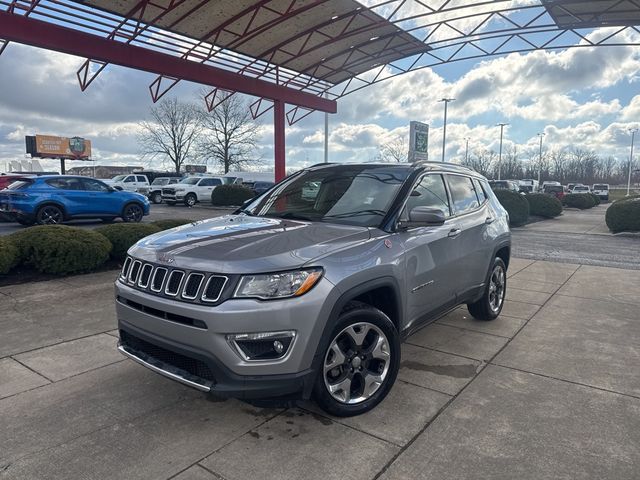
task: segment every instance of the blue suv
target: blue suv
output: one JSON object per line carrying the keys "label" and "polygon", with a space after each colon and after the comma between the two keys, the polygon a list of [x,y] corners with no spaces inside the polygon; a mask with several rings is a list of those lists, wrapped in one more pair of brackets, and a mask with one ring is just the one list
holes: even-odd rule
{"label": "blue suv", "polygon": [[23,179],[10,185],[7,189],[0,191],[0,212],[24,225],[41,224],[56,224],[72,219],[99,218],[107,223],[120,216],[125,222],[140,222],[144,216],[149,214],[149,200],[144,196],[137,193],[116,190],[96,179],[77,176],[52,175]]}

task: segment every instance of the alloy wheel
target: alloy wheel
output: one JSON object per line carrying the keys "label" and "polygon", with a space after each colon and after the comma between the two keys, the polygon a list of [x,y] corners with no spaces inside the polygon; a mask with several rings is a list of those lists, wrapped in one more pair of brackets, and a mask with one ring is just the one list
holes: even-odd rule
{"label": "alloy wheel", "polygon": [[332,397],[339,402],[347,404],[357,404],[369,399],[383,384],[389,371],[391,356],[389,342],[386,336],[380,328],[368,322],[359,322],[351,325],[342,330],[331,342],[324,359],[323,375],[325,386]]}
{"label": "alloy wheel", "polygon": [[40,211],[38,215],[38,223],[47,225],[48,224],[57,224],[63,221],[63,216],[62,211],[58,207],[52,206],[44,206]]}
{"label": "alloy wheel", "polygon": [[138,222],[142,219],[143,213],[141,207],[137,205],[129,205],[125,210],[124,218],[126,222]]}
{"label": "alloy wheel", "polygon": [[495,312],[499,311],[504,300],[505,292],[505,273],[504,269],[501,265],[497,265],[493,270],[490,278],[489,291],[489,305],[492,311]]}

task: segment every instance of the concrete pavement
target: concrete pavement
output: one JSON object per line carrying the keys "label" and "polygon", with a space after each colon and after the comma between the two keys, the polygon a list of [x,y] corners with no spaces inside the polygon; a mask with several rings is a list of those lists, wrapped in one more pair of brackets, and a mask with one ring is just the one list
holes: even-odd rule
{"label": "concrete pavement", "polygon": [[218,401],[157,375],[114,353],[116,339],[112,284],[116,273],[110,272],[0,288],[0,479],[253,479],[370,479],[585,478],[637,479],[640,466],[640,381],[638,375],[640,326],[639,271],[530,260],[513,259],[509,272],[508,296],[503,315],[491,323],[474,321],[462,307],[411,336],[403,347],[402,365],[397,383],[388,398],[371,413],[350,419],[329,418],[310,401],[293,408],[259,408],[234,400]]}

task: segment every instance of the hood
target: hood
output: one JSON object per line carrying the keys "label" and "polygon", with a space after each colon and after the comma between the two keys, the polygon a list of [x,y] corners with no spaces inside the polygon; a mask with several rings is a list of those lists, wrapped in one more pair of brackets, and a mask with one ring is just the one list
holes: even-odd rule
{"label": "hood", "polygon": [[228,215],[186,225],[152,235],[138,242],[130,251],[133,256],[152,262],[168,264],[175,267],[225,273],[257,273],[284,270],[300,267],[316,258],[369,239],[369,228],[355,226],[240,215]]}

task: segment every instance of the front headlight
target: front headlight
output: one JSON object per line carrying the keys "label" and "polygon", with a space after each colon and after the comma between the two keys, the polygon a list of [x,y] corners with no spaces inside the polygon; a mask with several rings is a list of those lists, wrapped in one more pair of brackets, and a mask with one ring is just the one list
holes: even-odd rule
{"label": "front headlight", "polygon": [[233,297],[240,298],[258,298],[266,300],[300,296],[309,291],[319,281],[322,276],[322,269],[318,268],[307,269],[294,271],[260,275],[248,275],[242,277]]}
{"label": "front headlight", "polygon": [[178,192],[183,192],[186,190],[183,188],[176,188],[175,191]]}

